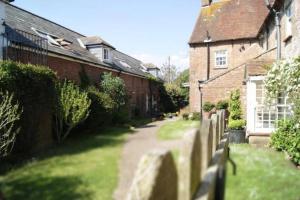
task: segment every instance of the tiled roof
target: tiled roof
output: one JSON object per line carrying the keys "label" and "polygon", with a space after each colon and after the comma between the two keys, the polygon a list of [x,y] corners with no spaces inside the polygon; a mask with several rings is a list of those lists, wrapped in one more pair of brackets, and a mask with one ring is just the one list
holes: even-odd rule
{"label": "tiled roof", "polygon": [[266,75],[268,71],[268,66],[272,65],[275,61],[276,60],[265,60],[257,59],[259,60],[254,59],[247,62],[246,65],[247,76],[255,76]]}
{"label": "tiled roof", "polygon": [[[24,31],[33,34],[37,35],[33,28],[40,31],[56,36],[57,38],[61,38],[72,43],[65,48],[54,46],[49,44],[48,47],[49,52],[77,59],[98,65],[101,67],[109,68],[113,70],[117,70],[144,77],[148,76],[148,73],[143,71],[142,62],[135,59],[128,55],[122,53],[116,50],[108,43],[103,40],[99,37],[89,37],[85,40],[86,36],[69,29],[56,23],[34,14],[10,4],[6,4],[6,17],[5,22],[6,26],[6,30],[11,30],[16,29]],[[113,48],[113,54],[112,63],[103,62],[97,58],[79,43],[78,39],[84,40],[84,44],[100,43]],[[118,64],[119,60],[131,67],[126,67]]]}
{"label": "tiled roof", "polygon": [[269,12],[265,5],[264,0],[224,0],[219,2],[213,3],[209,6],[201,8],[201,12],[199,16],[197,21],[189,43],[191,45],[195,44],[202,43],[207,39],[207,31],[212,42],[221,41],[242,39],[251,38],[256,38]]}

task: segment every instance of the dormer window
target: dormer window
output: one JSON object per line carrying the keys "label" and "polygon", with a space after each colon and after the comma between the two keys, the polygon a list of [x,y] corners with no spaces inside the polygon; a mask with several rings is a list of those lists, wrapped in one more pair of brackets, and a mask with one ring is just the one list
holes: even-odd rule
{"label": "dormer window", "polygon": [[103,51],[103,60],[109,60],[109,50],[106,48],[104,48]]}

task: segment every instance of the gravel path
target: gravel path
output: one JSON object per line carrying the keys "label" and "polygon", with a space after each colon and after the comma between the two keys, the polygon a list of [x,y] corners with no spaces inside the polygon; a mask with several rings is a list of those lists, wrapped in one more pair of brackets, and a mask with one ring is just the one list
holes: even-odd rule
{"label": "gravel path", "polygon": [[119,166],[119,183],[117,188],[114,194],[114,200],[125,200],[130,187],[139,161],[143,155],[153,149],[157,148],[170,150],[180,146],[181,142],[180,140],[164,141],[158,141],[156,134],[160,127],[167,122],[171,120],[177,120],[175,119],[168,119],[170,120],[160,121],[154,122],[142,127],[138,128],[134,134],[128,136],[127,140],[123,148],[122,157]]}

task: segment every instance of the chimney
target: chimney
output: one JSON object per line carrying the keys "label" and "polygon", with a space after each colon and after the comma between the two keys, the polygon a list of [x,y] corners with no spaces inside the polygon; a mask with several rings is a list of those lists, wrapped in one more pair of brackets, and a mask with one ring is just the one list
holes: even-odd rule
{"label": "chimney", "polygon": [[212,0],[202,0],[202,7],[209,6],[211,4]]}

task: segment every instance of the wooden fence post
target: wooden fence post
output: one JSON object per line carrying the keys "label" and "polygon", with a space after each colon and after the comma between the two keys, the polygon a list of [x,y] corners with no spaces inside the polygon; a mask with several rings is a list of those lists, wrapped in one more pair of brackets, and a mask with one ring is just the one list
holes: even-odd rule
{"label": "wooden fence post", "polygon": [[214,154],[220,141],[219,130],[219,123],[220,123],[219,119],[219,115],[215,114],[213,114],[211,118],[212,120],[213,137],[212,152]]}
{"label": "wooden fence post", "polygon": [[200,134],[201,146],[202,162],[201,160],[202,165],[201,170],[201,178],[203,178],[205,172],[208,167],[210,161],[212,157],[212,142],[213,138],[212,129],[212,121],[208,119],[205,119],[202,121]]}
{"label": "wooden fence post", "polygon": [[178,178],[176,169],[174,161],[172,156],[169,151],[161,150],[155,150],[151,152],[143,156],[143,157],[139,163],[133,182],[126,200],[157,200],[161,199],[168,200],[178,200]]}
{"label": "wooden fence post", "polygon": [[200,182],[201,168],[201,153],[200,134],[198,129],[192,129],[191,131],[187,132],[184,136],[182,148],[180,153],[178,169],[179,177],[179,200],[188,200],[192,198],[196,191],[198,187]]}

